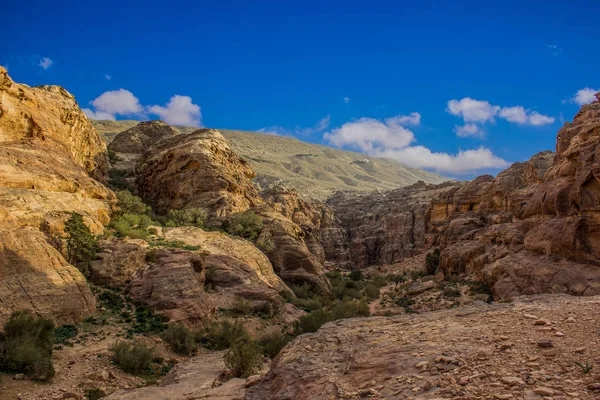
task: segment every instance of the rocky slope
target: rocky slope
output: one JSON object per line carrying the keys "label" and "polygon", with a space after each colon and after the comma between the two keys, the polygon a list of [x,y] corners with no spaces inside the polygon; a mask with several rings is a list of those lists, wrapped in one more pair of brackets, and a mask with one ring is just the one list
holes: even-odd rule
{"label": "rocky slope", "polygon": [[109,221],[115,195],[93,177],[103,179],[107,172],[108,162],[105,145],[92,125],[81,111],[71,94],[57,86],[31,87],[13,82],[4,68],[0,67],[0,238],[0,324],[6,319],[12,311],[28,308],[34,309],[38,314],[54,318],[60,323],[78,322],[94,310],[94,299],[81,273],[65,261],[63,257],[50,243],[47,235],[59,235],[62,231],[64,222],[72,211],[81,213],[94,232],[99,234]]}
{"label": "rocky slope", "polygon": [[[279,183],[296,189],[303,198],[324,200],[337,190],[349,190],[363,192],[375,190],[388,190],[412,184],[420,180],[432,183],[439,183],[447,179],[438,175],[417,169],[408,168],[393,160],[376,158],[353,152],[340,150],[300,141],[291,137],[269,135],[253,132],[219,129],[235,153],[241,156],[252,168],[256,173],[255,181],[263,189]],[[96,128],[109,144],[122,132],[138,125],[138,121],[92,121]],[[192,132],[198,128],[186,127],[174,127],[180,132],[186,134]]]}
{"label": "rocky slope", "polygon": [[327,202],[337,219],[338,230],[326,229],[319,233],[327,260],[334,265],[361,267],[397,263],[437,247],[442,248],[441,269],[446,275],[459,275],[482,281],[494,290],[496,298],[501,299],[524,294],[561,292],[577,295],[600,294],[600,246],[597,241],[599,225],[597,221],[600,209],[600,184],[596,176],[599,165],[596,153],[600,142],[600,101],[584,106],[571,123],[566,123],[557,135],[557,153],[543,152],[524,163],[516,163],[496,177],[482,176],[468,183],[451,182],[435,185],[421,183],[386,193],[373,193],[367,196],[339,192]]}

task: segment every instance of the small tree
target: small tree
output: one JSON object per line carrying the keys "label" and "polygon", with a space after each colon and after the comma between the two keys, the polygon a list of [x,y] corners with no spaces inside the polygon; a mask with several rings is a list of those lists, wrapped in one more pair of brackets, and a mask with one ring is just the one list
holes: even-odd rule
{"label": "small tree", "polygon": [[169,344],[171,350],[180,355],[188,355],[194,353],[196,346],[194,335],[186,326],[180,323],[176,323],[168,326],[168,328],[163,332],[162,337],[165,342]]}
{"label": "small tree", "polygon": [[440,261],[440,257],[441,253],[439,248],[435,248],[434,251],[426,256],[425,265],[426,263],[426,270],[428,275],[434,275],[437,271],[439,267]]}
{"label": "small tree", "polygon": [[262,364],[262,350],[260,346],[253,341],[247,338],[242,338],[235,341],[230,349],[226,353],[224,358],[225,364],[232,376],[245,378],[258,372]]}
{"label": "small tree", "polygon": [[65,222],[65,231],[67,235],[67,255],[69,263],[74,265],[87,277],[89,274],[89,265],[94,258],[98,250],[98,243],[95,237],[90,230],[88,226],[84,223],[82,215],[73,211],[70,218]]}
{"label": "small tree", "polygon": [[263,226],[263,218],[251,211],[248,212],[241,213],[233,216],[229,224],[229,233],[254,241],[261,233]]}
{"label": "small tree", "polygon": [[116,193],[118,202],[117,205],[119,214],[148,214],[152,209],[144,203],[140,197],[134,195],[127,190],[121,190]]}

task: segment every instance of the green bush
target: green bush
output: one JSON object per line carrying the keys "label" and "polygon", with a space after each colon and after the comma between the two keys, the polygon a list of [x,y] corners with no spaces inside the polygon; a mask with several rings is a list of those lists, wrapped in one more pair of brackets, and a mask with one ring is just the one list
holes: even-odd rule
{"label": "green bush", "polygon": [[147,346],[140,342],[131,343],[121,341],[112,346],[110,349],[113,353],[113,360],[117,366],[127,373],[138,374],[150,370],[151,365],[154,358],[154,349]]}
{"label": "green bush", "polygon": [[156,261],[157,256],[157,252],[156,249],[149,249],[151,250],[147,251],[145,258],[146,262],[152,263]]}
{"label": "green bush", "polygon": [[65,223],[65,228],[67,247],[68,262],[74,265],[87,277],[89,276],[89,266],[92,260],[94,259],[99,248],[97,240],[83,220],[83,215],[72,211],[70,218]]}
{"label": "green bush", "polygon": [[361,271],[359,270],[354,270],[350,272],[348,276],[352,281],[359,281],[363,280],[363,276]]}
{"label": "green bush", "polygon": [[70,339],[76,337],[78,333],[78,328],[73,325],[63,325],[55,329],[55,333],[54,344],[66,344],[70,343]]}
{"label": "green bush", "polygon": [[119,170],[112,167],[109,171],[109,186],[116,190],[131,190],[132,188],[129,182],[126,178],[131,174],[124,170]]}
{"label": "green bush", "polygon": [[131,329],[131,333],[145,335],[149,335],[163,332],[168,326],[164,323],[168,321],[168,318],[164,316],[156,314],[146,305],[138,302],[139,303],[135,303],[135,322]]}
{"label": "green bush", "polygon": [[380,290],[378,286],[374,284],[366,284],[364,289],[365,291],[366,296],[368,300],[374,300],[380,297]]}
{"label": "green bush", "polygon": [[251,302],[241,297],[237,296],[236,297],[232,305],[232,310],[237,313],[244,315],[247,315],[252,313],[254,308]]}
{"label": "green bush", "polygon": [[434,275],[437,271],[439,267],[440,261],[440,257],[441,253],[439,248],[435,248],[433,252],[427,255],[425,261],[426,271],[428,275]]}
{"label": "green bush", "polygon": [[202,227],[204,223],[206,216],[205,212],[199,208],[189,208],[191,209],[179,210],[169,210],[166,215],[158,218],[164,226],[170,227],[191,226]]}
{"label": "green bush", "polygon": [[54,377],[54,370],[52,360],[52,350],[54,342],[54,325],[52,321],[35,316],[28,310],[14,312],[4,326],[4,331],[0,333],[0,372],[24,373],[35,379],[46,381]]}
{"label": "green bush", "polygon": [[248,338],[249,336],[242,323],[238,322],[232,323],[228,321],[224,321],[220,322],[213,322],[204,330],[197,339],[203,347],[213,350],[224,350],[229,348],[237,340],[243,338]]}
{"label": "green bush", "polygon": [[461,293],[460,289],[456,286],[452,285],[448,285],[444,287],[443,291],[443,295],[444,297],[453,298],[460,297]]}
{"label": "green bush", "polygon": [[98,400],[102,398],[107,396],[107,394],[102,390],[98,388],[89,388],[84,390],[84,393],[87,400]]}
{"label": "green bush", "polygon": [[258,372],[262,364],[263,360],[262,354],[260,346],[253,341],[247,338],[240,338],[233,343],[230,349],[226,353],[224,358],[225,364],[231,376],[245,378]]}
{"label": "green bush", "polygon": [[229,233],[254,241],[261,233],[263,226],[263,222],[262,217],[251,211],[249,211],[232,216],[228,226]]}
{"label": "green bush", "polygon": [[270,233],[263,235],[256,241],[256,245],[263,253],[267,253],[271,252],[275,250],[275,244],[271,233]]}
{"label": "green bush", "polygon": [[121,190],[116,193],[117,199],[118,215],[127,214],[147,214],[152,211],[150,207],[144,203],[140,197],[134,195],[127,190]]}
{"label": "green bush", "polygon": [[119,237],[129,237],[135,239],[145,239],[149,236],[148,227],[153,224],[155,224],[148,215],[140,214],[135,214],[125,213],[112,220],[110,225],[116,232]]}
{"label": "green bush", "polygon": [[97,297],[99,301],[101,306],[107,309],[111,310],[115,312],[119,312],[124,306],[124,302],[121,296],[117,294],[107,290],[102,293]]}
{"label": "green bush", "polygon": [[173,352],[182,355],[188,355],[194,353],[196,346],[194,335],[186,326],[180,323],[168,325],[166,330],[162,334],[162,338],[170,347]]}
{"label": "green bush", "polygon": [[335,320],[347,318],[352,318],[360,316],[369,316],[370,314],[369,306],[364,302],[350,301],[348,302],[340,302],[332,309],[331,314],[331,320]]}
{"label": "green bush", "polygon": [[322,325],[333,320],[332,314],[324,310],[321,309],[310,312],[310,313],[299,318],[299,320],[295,322],[294,327],[294,334],[297,335],[308,333],[316,332]]}
{"label": "green bush", "polygon": [[267,356],[273,360],[280,352],[289,342],[293,340],[293,336],[285,334],[276,334],[264,338],[259,342],[263,350],[263,354]]}
{"label": "green bush", "polygon": [[302,285],[289,285],[290,289],[294,292],[295,296],[302,299],[306,299],[311,298],[315,296],[312,286],[307,283],[303,283]]}

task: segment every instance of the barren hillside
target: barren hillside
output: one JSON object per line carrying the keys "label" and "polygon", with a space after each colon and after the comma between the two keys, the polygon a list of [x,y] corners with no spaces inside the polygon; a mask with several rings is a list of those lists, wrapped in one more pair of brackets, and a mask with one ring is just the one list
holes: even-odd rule
{"label": "barren hillside", "polygon": [[[234,151],[248,161],[257,174],[256,181],[263,187],[269,183],[280,180],[287,185],[294,188],[305,197],[310,198],[324,199],[337,190],[371,191],[376,189],[387,190],[409,185],[420,180],[430,183],[439,183],[448,179],[426,171],[406,167],[394,160],[370,157],[363,154],[335,149],[320,145],[303,142],[294,138],[241,131],[219,129],[231,145]],[[136,125],[139,121],[92,121],[101,136],[109,143],[119,133]],[[176,127],[182,133],[189,133],[197,129],[193,127]]]}

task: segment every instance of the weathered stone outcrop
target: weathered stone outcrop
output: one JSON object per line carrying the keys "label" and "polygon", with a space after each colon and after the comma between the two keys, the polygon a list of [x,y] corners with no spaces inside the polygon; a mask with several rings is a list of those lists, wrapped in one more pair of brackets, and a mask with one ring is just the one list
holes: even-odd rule
{"label": "weathered stone outcrop", "polygon": [[0,307],[0,321],[8,317],[10,312],[25,308],[33,309],[37,314],[55,319],[58,323],[75,323],[87,317],[95,309],[94,300],[82,274],[65,261],[63,257],[46,239],[46,234],[61,235],[65,221],[73,210],[80,213],[94,233],[100,233],[109,221],[115,195],[94,178],[105,179],[108,164],[105,145],[70,93],[58,86],[31,87],[13,82],[4,68],[0,67],[0,237],[0,250],[3,254],[0,264],[0,288],[2,303]]}
{"label": "weathered stone outcrop", "polygon": [[112,239],[100,241],[101,252],[97,253],[96,260],[92,261],[90,268],[90,281],[96,284],[106,285],[112,287],[123,287],[130,282],[136,271],[142,268],[147,264],[146,259],[146,255],[148,251],[148,244],[144,240],[134,239],[122,239],[110,238]]}
{"label": "weathered stone outcrop", "polygon": [[28,309],[39,315],[52,318],[59,324],[71,324],[79,322],[95,311],[95,300],[83,275],[74,267],[65,261],[61,253],[52,246],[45,234],[29,226],[15,230],[0,230],[0,325],[4,324],[13,311]]}
{"label": "weathered stone outcrop", "polygon": [[200,129],[192,133],[164,139],[156,143],[147,150],[137,168],[137,187],[142,197],[150,199],[157,212],[164,213],[171,209],[204,208],[210,218],[223,218],[235,213],[242,212],[263,203],[252,183],[254,173],[245,161],[235,154],[221,134],[215,129]]}
{"label": "weathered stone outcrop", "polygon": [[[264,309],[267,304],[269,309],[276,313],[285,303],[279,292],[290,290],[275,273],[268,258],[249,242],[217,232],[206,232],[197,228],[174,228],[161,230],[167,242],[179,241],[190,246],[197,246],[198,250],[168,249],[154,249],[152,257],[141,267],[137,268],[128,287],[128,293],[133,299],[142,301],[150,305],[154,310],[167,316],[172,321],[183,321],[189,323],[204,323],[210,320],[218,308],[232,308],[239,299],[243,299],[256,309]],[[122,248],[127,243],[118,243]]]}
{"label": "weathered stone outcrop", "polygon": [[559,292],[582,295],[600,294],[600,205],[600,105],[600,101],[584,106],[571,123],[567,123],[558,133],[556,154],[549,152],[539,153],[526,162],[514,164],[494,178],[486,174],[468,183],[452,182],[437,185],[417,184],[387,193],[375,193],[362,197],[340,192],[328,201],[338,225],[346,233],[335,236],[344,242],[327,241],[328,230],[320,233],[327,260],[338,265],[354,265],[359,268],[382,264],[392,264],[425,252],[434,247],[443,248],[440,269],[446,274],[462,274],[485,282],[493,288],[496,296],[502,298],[531,293]]}

